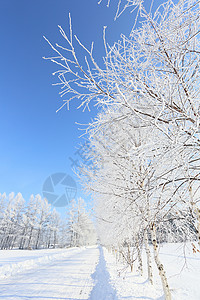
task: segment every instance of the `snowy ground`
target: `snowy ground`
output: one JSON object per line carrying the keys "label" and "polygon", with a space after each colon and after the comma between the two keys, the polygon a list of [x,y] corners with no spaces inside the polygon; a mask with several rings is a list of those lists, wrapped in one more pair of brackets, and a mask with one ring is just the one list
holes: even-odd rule
{"label": "snowy ground", "polygon": [[[132,273],[128,270],[124,271],[121,264],[116,264],[115,257],[105,249],[95,247],[75,248],[63,250],[54,250],[20,251],[16,250],[6,251],[0,251],[0,275],[1,279],[0,284],[0,299],[7,300],[29,299],[46,300],[76,300],[80,299],[99,300],[119,300],[123,299],[160,300],[164,299],[160,281],[157,272],[154,271],[154,275],[155,287],[152,287],[147,281],[146,271],[144,263],[144,274],[142,277],[138,275],[136,270]],[[172,300],[200,300],[200,291],[198,285],[200,278],[200,253],[193,253],[191,244],[184,245],[176,244],[167,244],[160,248],[160,257],[166,267],[167,275],[169,279],[169,284],[172,291]],[[3,272],[8,265],[14,271],[6,275]],[[16,265],[22,267],[16,269]]]}
{"label": "snowy ground", "polygon": [[0,250],[0,267],[6,264],[11,263],[17,263],[22,261],[27,260],[38,258],[48,254],[57,254],[65,251],[62,249],[52,249],[46,250],[48,249],[32,250],[20,250],[16,249],[18,250]]}
{"label": "snowy ground", "polygon": [[50,262],[58,259],[64,257],[70,253],[75,253],[79,250],[76,248],[72,248],[67,251],[62,249],[48,250],[37,250],[33,251],[23,250],[14,250],[10,251],[4,250],[1,252],[0,250],[0,279],[9,277],[25,271],[26,270],[33,268],[39,268],[41,264],[48,263]]}
{"label": "snowy ground", "polygon": [[[200,300],[200,291],[199,287],[200,275],[200,253],[193,254],[191,242],[185,245],[181,244],[166,244],[160,247],[160,258],[164,265],[167,274],[168,280],[172,295],[172,300]],[[155,264],[153,264],[154,276],[154,286],[151,286],[147,279],[146,259],[143,252],[144,270],[144,276],[139,276],[136,269],[132,274],[129,270],[124,270],[123,265],[118,263],[117,265],[114,257],[105,250],[104,251],[105,257],[107,261],[107,267],[110,274],[111,282],[113,286],[117,291],[118,298],[112,298],[115,299],[135,299],[164,300],[162,288],[159,276]]]}
{"label": "snowy ground", "polygon": [[71,300],[80,299],[88,299],[89,293],[91,292],[93,285],[93,280],[90,274],[94,273],[99,253],[97,247],[92,247],[85,249],[78,249],[66,250],[65,255],[60,257],[53,261],[46,263],[41,262],[39,266],[14,275],[6,279],[0,281],[0,299],[8,300],[29,299],[45,300],[49,299],[54,300],[67,299]]}

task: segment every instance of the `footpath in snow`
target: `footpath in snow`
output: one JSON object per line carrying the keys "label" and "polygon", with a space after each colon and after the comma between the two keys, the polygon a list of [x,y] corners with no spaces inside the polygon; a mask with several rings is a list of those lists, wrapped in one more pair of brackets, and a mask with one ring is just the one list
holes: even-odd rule
{"label": "footpath in snow", "polygon": [[100,246],[99,249],[100,254],[98,264],[97,264],[95,272],[91,275],[94,280],[94,286],[90,294],[89,299],[90,300],[105,300],[103,299],[110,300],[114,300],[112,299],[118,300],[117,294],[115,289],[113,287],[110,282],[110,275],[108,271],[107,270],[106,262],[104,256],[103,250]]}

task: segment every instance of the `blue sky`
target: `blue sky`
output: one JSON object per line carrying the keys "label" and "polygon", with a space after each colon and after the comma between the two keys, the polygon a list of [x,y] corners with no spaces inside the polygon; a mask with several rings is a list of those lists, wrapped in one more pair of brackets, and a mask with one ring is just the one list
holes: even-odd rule
{"label": "blue sky", "polygon": [[[74,32],[86,46],[95,41],[95,55],[99,61],[103,55],[102,30],[104,25],[108,25],[107,34],[107,41],[111,44],[120,37],[120,33],[128,34],[134,21],[134,17],[128,11],[114,23],[115,1],[111,2],[111,7],[107,9],[105,0],[101,5],[97,5],[97,0],[28,0],[0,0],[0,35],[1,39],[0,54],[1,59],[0,88],[0,136],[1,140],[0,155],[0,192],[21,192],[26,199],[32,194],[41,193],[44,181],[50,175],[57,172],[64,172],[74,177],[71,167],[70,156],[76,158],[75,153],[80,141],[80,132],[75,122],[86,123],[97,113],[93,109],[91,113],[77,110],[75,105],[72,105],[70,111],[64,109],[56,113],[61,103],[58,88],[51,85],[57,79],[52,76],[52,72],[56,70],[56,66],[42,59],[42,57],[53,54],[43,38],[43,34],[52,42],[62,42],[57,25],[61,25],[67,32],[68,28],[68,14],[71,13]],[[82,193],[79,188],[79,196]]]}

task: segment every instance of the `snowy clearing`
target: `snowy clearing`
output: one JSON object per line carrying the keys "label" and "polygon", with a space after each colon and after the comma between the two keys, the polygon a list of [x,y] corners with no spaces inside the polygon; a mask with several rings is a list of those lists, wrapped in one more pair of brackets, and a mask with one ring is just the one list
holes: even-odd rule
{"label": "snowy clearing", "polygon": [[[154,287],[147,280],[146,260],[143,252],[144,270],[144,276],[139,276],[137,270],[137,265],[132,273],[120,263],[116,263],[115,256],[110,253],[104,248],[94,246],[85,248],[75,248],[63,250],[44,250],[32,251],[29,255],[29,251],[4,251],[0,252],[1,260],[5,254],[5,259],[11,267],[15,257],[18,261],[21,265],[21,274],[13,273],[11,277],[7,278],[1,280],[0,291],[0,299],[29,299],[74,300],[78,299],[101,300],[120,300],[124,299],[159,300],[164,300],[160,279],[154,265]],[[191,242],[185,245],[181,244],[165,244],[160,247],[160,257],[165,265],[173,300],[200,300],[200,292],[198,288],[198,284],[200,276],[200,253],[193,253]],[[37,261],[37,263],[30,264],[30,261]],[[27,266],[32,269],[27,270]],[[8,261],[11,257],[11,262]],[[54,252],[54,254],[48,254]]]}

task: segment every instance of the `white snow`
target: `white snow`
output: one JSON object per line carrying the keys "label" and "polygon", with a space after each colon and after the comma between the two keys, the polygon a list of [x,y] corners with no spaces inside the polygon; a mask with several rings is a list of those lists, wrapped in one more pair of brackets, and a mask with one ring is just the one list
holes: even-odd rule
{"label": "white snow", "polygon": [[0,268],[0,278],[7,278],[7,277],[15,275],[16,273],[20,273],[31,268],[35,267],[39,267],[40,264],[48,263],[51,261],[64,257],[70,253],[75,253],[78,251],[76,247],[71,249],[67,251],[59,250],[40,250],[32,251],[30,255],[30,251],[26,250],[18,250],[10,251],[2,250],[2,252],[0,252],[1,261]]}
{"label": "white snow", "polygon": [[[0,299],[7,300],[29,299],[74,300],[78,299],[101,300],[119,300],[126,299],[130,300],[134,299],[147,300],[164,300],[161,283],[154,264],[154,281],[155,285],[151,286],[147,280],[147,274],[145,262],[145,254],[143,251],[144,263],[144,276],[138,275],[136,265],[132,274],[128,268],[126,271],[121,263],[116,263],[116,258],[104,248],[94,246],[92,247],[86,247],[61,250],[56,249],[52,250],[20,251],[16,250],[0,251],[0,257],[1,263],[0,272],[1,279],[0,292]],[[200,291],[198,285],[200,277],[200,253],[193,253],[191,242],[185,245],[179,244],[164,244],[160,249],[160,258],[164,264],[172,293],[172,300],[200,300]],[[10,278],[1,278],[6,276],[2,271],[9,267],[13,271],[9,273]],[[2,262],[4,256],[5,258],[5,263]]]}
{"label": "white snow", "polygon": [[[193,253],[191,243],[183,244],[176,243],[178,244],[165,244],[160,247],[160,259],[161,259],[166,271],[170,288],[172,293],[172,300],[200,300],[200,294],[199,284],[200,276],[200,253]],[[154,286],[152,286],[147,280],[147,273],[145,253],[143,251],[144,271],[144,275],[140,276],[135,268],[132,274],[129,269],[125,270],[123,265],[118,263],[116,266],[116,258],[105,249],[104,248],[104,253],[107,263],[107,269],[110,273],[110,277],[113,288],[117,290],[118,298],[112,298],[115,299],[121,299],[160,300],[164,300],[164,297],[161,283],[155,264],[153,264]]]}
{"label": "white snow", "polygon": [[15,249],[17,250],[0,250],[0,267],[6,264],[21,262],[21,261],[33,259],[37,258],[42,257],[45,255],[56,254],[63,252],[66,252],[66,249],[52,249],[46,250],[48,249],[30,250],[21,250]]}
{"label": "white snow", "polygon": [[16,300],[21,299],[45,299],[45,300],[49,299],[53,300],[57,299],[88,299],[90,293],[93,285],[93,280],[90,274],[94,273],[98,257],[98,251],[97,247],[87,247],[89,248],[73,249],[66,250],[65,255],[61,256],[55,260],[47,263],[49,264],[42,264],[38,265],[38,268],[34,268],[28,271],[27,270],[20,274],[16,274],[8,279],[1,280],[0,291],[0,299]]}

